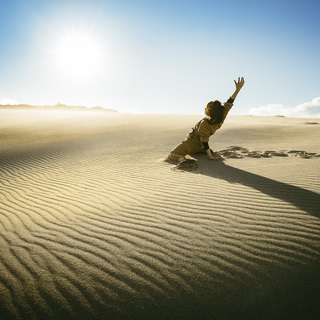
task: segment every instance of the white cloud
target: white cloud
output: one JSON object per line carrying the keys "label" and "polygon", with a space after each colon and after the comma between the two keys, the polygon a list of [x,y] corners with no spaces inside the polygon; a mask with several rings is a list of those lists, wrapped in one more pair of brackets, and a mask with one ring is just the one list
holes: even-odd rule
{"label": "white cloud", "polygon": [[271,104],[266,106],[262,106],[257,108],[250,108],[249,113],[255,116],[273,116],[280,115],[288,117],[312,118],[320,118],[320,97],[316,97],[311,102],[307,102],[299,105],[293,108],[284,106],[280,104]]}
{"label": "white cloud", "polygon": [[0,100],[0,105],[15,105],[20,104],[16,101],[11,99],[3,98]]}

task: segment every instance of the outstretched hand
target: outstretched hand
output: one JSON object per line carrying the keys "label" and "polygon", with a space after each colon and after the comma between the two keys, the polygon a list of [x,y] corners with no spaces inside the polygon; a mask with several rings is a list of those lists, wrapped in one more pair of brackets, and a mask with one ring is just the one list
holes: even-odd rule
{"label": "outstretched hand", "polygon": [[243,77],[239,78],[241,77],[238,77],[238,81],[234,80],[236,86],[236,90],[239,91],[243,86],[245,82]]}

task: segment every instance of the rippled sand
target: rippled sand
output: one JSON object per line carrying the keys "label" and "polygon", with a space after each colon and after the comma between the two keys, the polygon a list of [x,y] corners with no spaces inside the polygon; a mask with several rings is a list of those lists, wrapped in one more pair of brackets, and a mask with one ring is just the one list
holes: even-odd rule
{"label": "rippled sand", "polygon": [[[229,116],[223,126],[209,141],[213,151],[229,151],[242,157],[225,157],[225,161],[209,161],[204,154],[193,155],[199,165],[196,171],[171,170],[176,164],[162,160],[184,137],[201,116],[134,115],[99,113],[19,111],[0,110],[0,319],[317,319],[320,309],[320,168],[319,146],[320,125],[306,123],[316,120],[269,117]],[[266,150],[288,155],[283,157],[272,153],[269,157],[261,156]],[[261,157],[250,156],[249,152],[254,152]],[[236,145],[238,149],[227,148]]]}

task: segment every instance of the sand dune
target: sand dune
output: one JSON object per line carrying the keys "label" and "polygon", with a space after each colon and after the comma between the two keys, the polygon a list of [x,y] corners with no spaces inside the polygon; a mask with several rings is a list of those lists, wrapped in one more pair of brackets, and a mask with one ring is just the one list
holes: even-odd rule
{"label": "sand dune", "polygon": [[201,116],[131,115],[95,113],[18,111],[0,110],[0,319],[317,319],[320,309],[320,170],[319,143],[320,125],[305,125],[315,119],[292,119],[272,117],[229,116],[222,129],[210,140],[210,147],[226,158],[223,162],[209,161],[204,154],[193,155],[199,165],[195,171],[171,170],[176,164],[162,160],[175,145],[179,143]]}

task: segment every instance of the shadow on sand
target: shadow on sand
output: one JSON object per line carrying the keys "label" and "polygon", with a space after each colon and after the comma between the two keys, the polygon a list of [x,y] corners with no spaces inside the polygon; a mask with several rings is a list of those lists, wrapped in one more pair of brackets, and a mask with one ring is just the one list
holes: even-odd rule
{"label": "shadow on sand", "polygon": [[289,203],[306,212],[320,219],[320,194],[295,186],[291,185],[271,179],[243,170],[228,165],[223,161],[218,161],[208,163],[206,156],[202,154],[194,154],[193,157],[198,160],[199,168],[196,173],[202,172],[202,174],[227,181],[231,183],[237,183],[257,190],[271,197],[279,199]]}

